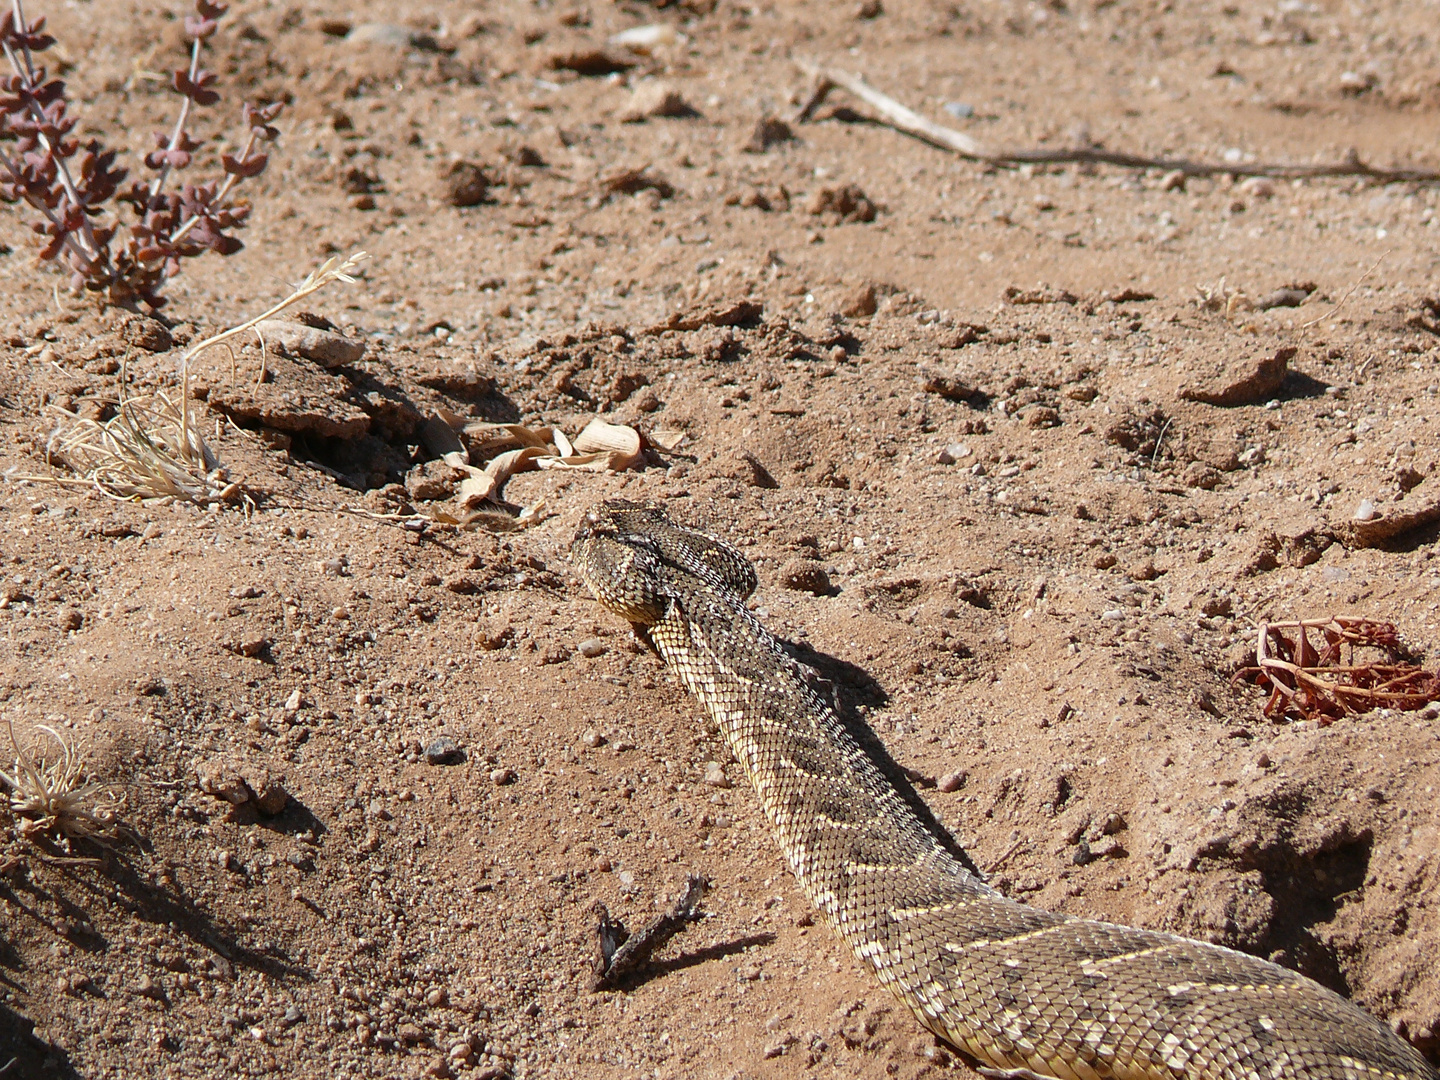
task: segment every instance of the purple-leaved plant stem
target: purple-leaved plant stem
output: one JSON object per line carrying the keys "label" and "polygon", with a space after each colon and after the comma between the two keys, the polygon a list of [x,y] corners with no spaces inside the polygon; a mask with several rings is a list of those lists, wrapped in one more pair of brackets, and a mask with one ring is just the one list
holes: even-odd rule
{"label": "purple-leaved plant stem", "polygon": [[[73,231],[67,229],[48,207],[37,207],[60,232],[67,244],[89,264],[108,261],[108,252],[97,242],[87,215],[82,213],[81,230],[84,242],[75,239]],[[83,210],[85,205],[81,200],[66,164],[43,131],[37,131],[36,137],[55,163],[58,176],[70,202]],[[28,45],[23,46],[23,64],[8,41],[3,46],[7,57],[17,75],[27,83],[26,89],[35,89],[35,76],[32,56]],[[17,25],[23,34],[28,27],[21,0],[12,0],[12,10]],[[37,123],[43,123],[46,118],[30,95],[28,99],[31,113]],[[5,154],[5,166],[17,180],[20,173],[9,157]]]}
{"label": "purple-leaved plant stem", "polygon": [[[165,151],[173,151],[181,145],[186,136],[186,126],[193,101],[191,97],[186,94],[180,112]],[[152,181],[149,192],[149,198],[153,201],[162,191],[172,165],[167,157],[159,172]],[[192,84],[197,76],[203,40],[197,36],[192,42],[191,55],[188,76]],[[178,232],[175,238],[180,237]]]}
{"label": "purple-leaved plant stem", "polygon": [[[227,173],[225,178],[210,205],[218,209],[223,208],[224,201],[230,191],[242,177],[237,173]],[[200,215],[193,215],[176,229],[171,238],[172,243],[177,242],[202,220]],[[238,161],[243,164],[248,160],[258,138],[257,133],[252,129]]]}

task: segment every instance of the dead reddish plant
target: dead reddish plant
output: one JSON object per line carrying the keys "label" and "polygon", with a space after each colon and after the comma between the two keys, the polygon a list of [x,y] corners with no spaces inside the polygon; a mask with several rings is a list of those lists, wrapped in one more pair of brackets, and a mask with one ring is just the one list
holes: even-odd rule
{"label": "dead reddish plant", "polygon": [[[1234,676],[1235,682],[1251,682],[1271,692],[1263,714],[1274,721],[1288,718],[1316,720],[1323,725],[1340,718],[1383,707],[1415,711],[1440,698],[1440,675],[1426,670],[1404,658],[1397,629],[1393,624],[1361,617],[1333,616],[1319,619],[1260,623],[1257,636],[1255,665],[1241,670]],[[1357,648],[1376,649],[1383,655],[1370,663],[1356,657]]]}

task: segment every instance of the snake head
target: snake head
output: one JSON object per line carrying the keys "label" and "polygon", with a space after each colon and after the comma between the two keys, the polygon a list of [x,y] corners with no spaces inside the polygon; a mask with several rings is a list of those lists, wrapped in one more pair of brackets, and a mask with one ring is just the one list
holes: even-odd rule
{"label": "snake head", "polygon": [[572,560],[588,587],[603,606],[634,624],[652,625],[663,616],[667,601],[662,595],[662,558],[652,537],[647,532],[645,524],[669,524],[663,510],[617,500],[605,502],[589,511],[581,521],[572,544]]}

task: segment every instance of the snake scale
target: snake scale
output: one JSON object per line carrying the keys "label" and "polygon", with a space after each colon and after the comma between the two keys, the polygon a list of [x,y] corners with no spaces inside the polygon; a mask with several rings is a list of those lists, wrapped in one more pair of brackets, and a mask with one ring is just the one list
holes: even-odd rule
{"label": "snake scale", "polygon": [[581,576],[603,606],[643,628],[669,669],[712,717],[750,780],[790,867],[805,893],[858,957],[930,1030],[971,1058],[985,1074],[1029,1080],[1176,1080],[1182,1078],[1360,1080],[1437,1080],[1437,1073],[1415,1048],[1349,1001],[1293,971],[1239,952],[1176,936],[1050,913],[1011,900],[973,874],[864,749],[815,685],[816,680],[758,620],[743,602],[758,584],[753,566],[729,544],[672,522],[661,509],[610,501],[590,512],[577,533],[572,555]]}

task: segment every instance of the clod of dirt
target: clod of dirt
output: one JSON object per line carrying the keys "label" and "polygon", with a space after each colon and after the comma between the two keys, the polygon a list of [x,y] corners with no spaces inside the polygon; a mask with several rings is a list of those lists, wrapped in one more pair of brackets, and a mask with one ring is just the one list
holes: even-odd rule
{"label": "clod of dirt", "polygon": [[268,345],[280,348],[291,355],[309,359],[328,368],[340,367],[358,362],[366,353],[367,347],[364,342],[354,340],[332,331],[288,320],[273,319],[260,322],[256,328]]}
{"label": "clod of dirt", "polygon": [[794,135],[790,125],[779,119],[772,117],[765,117],[757,121],[753,130],[741,149],[747,153],[763,153],[773,146],[793,139]]}
{"label": "clod of dirt", "polygon": [[1412,488],[1412,496],[1406,500],[1404,511],[1393,509],[1388,512],[1380,512],[1373,509],[1365,519],[1354,517],[1335,526],[1333,531],[1349,549],[1374,547],[1408,532],[1431,525],[1440,520],[1440,492],[1428,493],[1428,498],[1414,498]]}
{"label": "clod of dirt", "polygon": [[989,333],[988,327],[979,324],[967,323],[960,323],[955,325],[940,328],[936,338],[936,343],[940,348],[949,349],[958,349],[979,340],[983,336]]}
{"label": "clod of dirt", "polygon": [[1013,286],[1007,287],[1002,294],[1006,302],[1013,305],[1032,305],[1063,304],[1072,305],[1078,303],[1078,297],[1066,290],[1056,288],[1042,283],[1035,288],[1026,290]]}
{"label": "clod of dirt", "polygon": [[1180,399],[1227,407],[1265,402],[1278,392],[1288,372],[1288,363],[1298,351],[1293,347],[1280,347],[1272,356],[1213,363],[1192,381],[1178,391]]}
{"label": "clod of dirt", "polygon": [[442,461],[433,460],[416,466],[406,475],[405,488],[410,498],[417,501],[444,501],[453,497],[458,483],[463,479],[465,474]]}
{"label": "clod of dirt", "polygon": [[138,316],[127,320],[121,329],[121,337],[127,344],[151,353],[168,352],[174,345],[171,331],[157,319]]}
{"label": "clod of dirt", "polygon": [[874,315],[878,309],[878,299],[876,286],[872,283],[865,283],[858,286],[842,299],[839,308],[841,314],[849,318],[867,318]]}
{"label": "clod of dirt", "polygon": [[[324,438],[355,440],[370,430],[370,415],[348,398],[352,386],[347,380],[286,359],[272,356],[268,365],[274,379],[258,386],[248,380],[214,387],[209,394],[208,403],[238,422],[261,425],[284,432],[309,434]],[[312,332],[311,328],[299,327],[301,331]]]}
{"label": "clod of dirt", "polygon": [[1212,467],[1201,462],[1192,462],[1186,468],[1182,476],[1183,483],[1187,486],[1207,490],[1213,490],[1218,484],[1220,480],[1220,473]]}
{"label": "clod of dirt", "polygon": [[812,593],[817,596],[828,595],[832,590],[832,585],[824,566],[814,560],[802,558],[794,558],[784,563],[779,572],[779,583],[787,589]]}
{"label": "clod of dirt", "polygon": [[646,190],[653,190],[659,198],[669,198],[675,194],[676,189],[663,175],[652,172],[647,166],[640,168],[625,168],[611,174],[601,181],[601,188],[609,194],[633,194]]}
{"label": "clod of dirt", "polygon": [[740,450],[735,453],[734,458],[726,472],[734,479],[754,487],[774,489],[780,486],[768,469],[754,454],[748,451]]}
{"label": "clod of dirt", "polygon": [[1141,455],[1154,455],[1161,435],[1169,423],[1169,419],[1163,411],[1157,408],[1145,414],[1130,413],[1121,417],[1106,430],[1105,437],[1108,442]]}
{"label": "clod of dirt", "polygon": [[707,308],[700,308],[675,312],[664,322],[647,327],[643,332],[648,335],[654,335],[669,331],[694,331],[706,326],[721,327],[748,326],[758,321],[763,313],[763,303],[747,299]]}
{"label": "clod of dirt", "polygon": [[288,804],[290,796],[284,785],[284,775],[273,775],[267,766],[260,763],[243,761],[230,756],[223,756],[203,762],[195,767],[198,790],[230,804],[234,808],[251,806],[262,815],[273,816],[280,814]]}
{"label": "clod of dirt", "polygon": [[921,369],[920,378],[921,387],[926,391],[937,394],[947,399],[957,401],[969,401],[980,394],[980,390],[966,381],[954,376]]}
{"label": "clod of dirt", "polygon": [[621,109],[617,117],[624,123],[640,123],[651,118],[685,118],[699,116],[697,112],[676,89],[664,83],[654,82],[636,88],[630,99]]}
{"label": "clod of dirt", "polygon": [[1440,297],[1429,297],[1420,299],[1417,303],[1415,309],[1406,316],[1406,325],[1421,330],[1440,337]]}
{"label": "clod of dirt", "polygon": [[555,70],[569,70],[583,76],[599,76],[625,71],[635,66],[635,62],[618,54],[604,49],[591,47],[582,47],[553,54],[549,60],[549,66]]}
{"label": "clod of dirt", "polygon": [[462,160],[450,163],[441,173],[442,196],[449,205],[457,207],[469,207],[481,204],[487,199],[493,181],[481,165]]}
{"label": "clod of dirt", "polygon": [[1257,299],[1254,303],[1256,310],[1267,310],[1279,307],[1299,307],[1315,291],[1316,287],[1313,281],[1283,286]]}
{"label": "clod of dirt", "polygon": [[466,759],[465,752],[453,738],[447,737],[441,737],[434,740],[424,748],[424,756],[427,763],[433,766],[451,766],[463,763]]}
{"label": "clod of dirt", "polygon": [[383,189],[383,182],[378,175],[359,166],[351,166],[341,179],[342,190],[349,194],[355,195],[372,194]]}
{"label": "clod of dirt", "polygon": [[837,222],[843,221],[867,223],[874,221],[878,208],[859,186],[851,184],[836,188],[822,187],[813,192],[806,204],[806,212],[813,216],[822,216]]}

